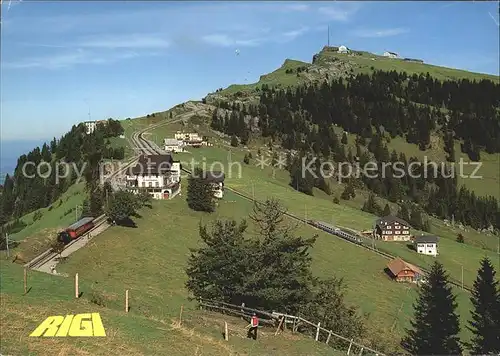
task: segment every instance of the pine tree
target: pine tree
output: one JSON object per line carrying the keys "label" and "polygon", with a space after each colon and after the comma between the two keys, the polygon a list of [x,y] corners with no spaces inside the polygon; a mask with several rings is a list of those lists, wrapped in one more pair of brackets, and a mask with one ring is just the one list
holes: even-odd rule
{"label": "pine tree", "polygon": [[458,316],[455,311],[457,307],[456,298],[452,293],[452,289],[448,281],[448,277],[442,265],[436,261],[432,266],[427,279],[427,283],[423,284],[419,291],[418,301],[414,306],[415,313],[414,318],[411,322],[412,329],[407,330],[407,335],[402,341],[402,346],[410,353],[416,355],[456,355],[462,352],[458,335],[460,329]]}
{"label": "pine tree", "polygon": [[387,216],[391,215],[391,212],[389,204],[386,204],[383,211],[383,216]]}
{"label": "pine tree", "polygon": [[206,182],[204,172],[199,168],[195,168],[194,172],[188,179],[187,197],[186,199],[189,207],[194,210],[197,211],[213,212],[215,209],[215,203],[213,197],[213,191],[209,183]]}
{"label": "pine tree", "polygon": [[481,262],[481,266],[474,284],[471,299],[474,308],[471,313],[473,318],[469,321],[470,326],[468,328],[473,334],[469,347],[473,354],[500,354],[500,295],[499,284],[495,277],[496,272],[489,259],[486,256]]}
{"label": "pine tree", "polygon": [[347,134],[345,131],[342,136],[341,143],[345,145],[346,144],[348,143],[348,139]]}
{"label": "pine tree", "polygon": [[405,205],[407,204],[403,204],[398,212],[397,217],[398,217],[408,222],[409,222],[410,218],[410,214],[407,206]]}

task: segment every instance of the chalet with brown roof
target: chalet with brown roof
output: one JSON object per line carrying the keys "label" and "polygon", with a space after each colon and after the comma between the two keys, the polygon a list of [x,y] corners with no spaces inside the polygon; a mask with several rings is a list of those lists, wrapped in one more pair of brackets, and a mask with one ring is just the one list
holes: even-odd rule
{"label": "chalet with brown roof", "polygon": [[410,234],[411,225],[404,220],[394,216],[387,216],[378,219],[375,223],[374,234],[374,239],[379,239],[385,241],[411,241],[411,232]]}
{"label": "chalet with brown roof", "polygon": [[405,261],[400,258],[396,258],[388,263],[387,268],[388,273],[392,279],[398,282],[411,282],[415,283],[421,280],[424,276],[423,271],[418,267]]}

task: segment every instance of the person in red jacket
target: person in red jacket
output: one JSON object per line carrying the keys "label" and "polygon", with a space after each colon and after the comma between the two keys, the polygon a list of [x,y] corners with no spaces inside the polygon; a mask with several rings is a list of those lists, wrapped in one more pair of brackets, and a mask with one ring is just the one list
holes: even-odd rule
{"label": "person in red jacket", "polygon": [[259,323],[259,320],[255,313],[254,312],[251,318],[250,324],[247,326],[249,329],[247,337],[250,338],[254,338],[252,339],[257,340],[257,331]]}

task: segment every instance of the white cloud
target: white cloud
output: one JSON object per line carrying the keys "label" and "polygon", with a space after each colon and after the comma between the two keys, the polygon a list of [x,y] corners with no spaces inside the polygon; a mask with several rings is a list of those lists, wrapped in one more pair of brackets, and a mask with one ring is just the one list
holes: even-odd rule
{"label": "white cloud", "polygon": [[233,38],[226,34],[212,34],[208,35],[202,36],[202,41],[208,44],[218,46],[224,47],[237,46],[255,46],[261,43],[261,39],[256,38],[250,39],[239,39]]}
{"label": "white cloud", "polygon": [[366,29],[354,31],[354,35],[359,37],[370,38],[375,38],[388,37],[395,36],[409,32],[409,29],[405,28],[393,28],[389,29]]}
{"label": "white cloud", "polygon": [[298,37],[301,36],[309,31],[309,28],[307,27],[302,27],[302,28],[295,30],[290,31],[283,33],[283,37],[288,40],[293,40]]}
{"label": "white cloud", "polygon": [[285,8],[292,11],[306,11],[310,9],[309,5],[300,3],[298,3],[296,4],[289,5]]}
{"label": "white cloud", "polygon": [[88,51],[81,49],[74,51],[69,51],[48,56],[32,57],[14,62],[6,62],[1,64],[3,68],[21,69],[32,68],[56,69],[67,68],[82,64],[101,64],[112,63],[121,60],[133,58],[146,55],[154,55],[157,53],[147,53],[125,52],[119,53],[115,52],[107,53],[97,53]]}
{"label": "white cloud", "polygon": [[89,37],[76,42],[78,47],[100,48],[113,49],[125,48],[134,49],[140,49],[153,48],[158,49],[170,47],[170,42],[165,38],[157,34],[131,34],[129,35],[113,35]]}
{"label": "white cloud", "polygon": [[318,12],[325,17],[330,20],[342,22],[346,22],[350,20],[355,13],[357,13],[360,8],[361,7],[359,3],[351,2],[346,2],[342,3],[337,3],[333,5],[327,6],[323,6],[318,8]]}

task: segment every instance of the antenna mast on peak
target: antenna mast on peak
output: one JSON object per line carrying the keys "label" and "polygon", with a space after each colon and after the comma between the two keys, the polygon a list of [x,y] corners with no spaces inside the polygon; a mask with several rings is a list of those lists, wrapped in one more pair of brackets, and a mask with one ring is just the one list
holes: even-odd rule
{"label": "antenna mast on peak", "polygon": [[329,24],[328,27],[328,36],[327,45],[329,48],[330,44],[330,37]]}

